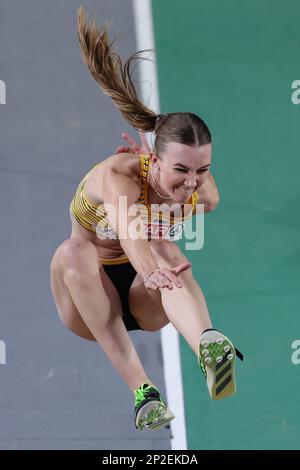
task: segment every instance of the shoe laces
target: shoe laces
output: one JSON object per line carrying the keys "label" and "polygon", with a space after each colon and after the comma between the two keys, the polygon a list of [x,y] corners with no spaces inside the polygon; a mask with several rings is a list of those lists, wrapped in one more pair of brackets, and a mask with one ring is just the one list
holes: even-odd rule
{"label": "shoe laces", "polygon": [[135,406],[137,406],[148,396],[151,391],[152,390],[156,390],[153,386],[146,384],[142,384],[135,392]]}

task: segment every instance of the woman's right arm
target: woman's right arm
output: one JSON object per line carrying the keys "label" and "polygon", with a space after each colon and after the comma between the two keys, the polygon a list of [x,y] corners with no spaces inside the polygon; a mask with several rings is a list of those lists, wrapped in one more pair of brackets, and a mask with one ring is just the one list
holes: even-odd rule
{"label": "woman's right arm", "polygon": [[[130,224],[137,220],[138,215],[129,215],[128,210],[138,199],[140,192],[140,188],[138,184],[129,177],[119,173],[115,168],[109,167],[105,171],[103,179],[103,188],[102,197],[109,221],[119,238],[121,246],[135,269],[143,279],[148,278],[144,285],[151,289],[156,289],[159,287],[167,287],[172,288],[172,282],[176,285],[180,283],[177,277],[178,273],[167,268],[159,268],[154,259],[151,252],[148,240],[140,237],[133,237],[129,230]],[[122,204],[127,203],[120,209],[120,196],[126,197],[122,199]],[[147,275],[155,270],[151,277]]]}
{"label": "woman's right arm", "polygon": [[[121,245],[133,266],[142,277],[147,273],[158,268],[158,267],[151,253],[148,241],[141,238],[133,239],[128,230],[130,225],[137,217],[137,215],[129,215],[128,210],[137,200],[140,193],[140,189],[137,183],[130,178],[116,171],[116,169],[110,167],[105,170],[105,174],[103,180],[103,192],[102,196],[105,207],[108,214],[108,220],[117,234]],[[120,211],[120,203],[124,204]],[[123,196],[122,200],[119,196]]]}

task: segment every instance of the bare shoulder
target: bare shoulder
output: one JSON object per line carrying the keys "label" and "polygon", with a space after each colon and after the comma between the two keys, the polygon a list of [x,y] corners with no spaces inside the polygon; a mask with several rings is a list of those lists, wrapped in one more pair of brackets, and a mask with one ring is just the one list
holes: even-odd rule
{"label": "bare shoulder", "polygon": [[110,170],[115,172],[121,175],[127,176],[135,180],[139,180],[140,170],[140,156],[133,154],[123,153],[121,154],[113,155],[106,160],[106,164],[104,168],[103,167],[104,171]]}
{"label": "bare shoulder", "polygon": [[94,169],[87,181],[85,189],[87,197],[96,204],[100,204],[104,201],[105,194],[109,189],[109,183],[113,181],[113,175],[118,175],[126,177],[132,181],[133,190],[136,186],[140,187],[140,156],[133,154],[124,153],[110,156]]}

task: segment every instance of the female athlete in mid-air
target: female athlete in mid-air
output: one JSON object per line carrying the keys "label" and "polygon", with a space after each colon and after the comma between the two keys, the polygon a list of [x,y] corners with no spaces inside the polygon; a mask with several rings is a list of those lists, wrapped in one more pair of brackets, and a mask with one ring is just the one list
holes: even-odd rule
{"label": "female athlete in mid-air", "polygon": [[[211,135],[204,121],[195,114],[185,112],[158,115],[146,107],[139,99],[131,77],[131,66],[139,53],[133,54],[124,65],[112,48],[106,26],[99,30],[94,20],[90,26],[86,21],[84,9],[78,10],[78,37],[84,62],[103,91],[110,96],[124,117],[140,134],[142,143],[138,145],[130,136],[125,135],[130,147],[117,148],[116,153],[95,166],[80,182],[70,206],[72,226],[71,236],[58,247],[51,262],[51,288],[60,318],[71,331],[85,339],[97,341],[113,365],[135,396],[135,424],[138,429],[157,429],[175,417],[143,368],[128,332],[137,329],[153,332],[159,330],[169,323],[184,337],[196,355],[207,382],[210,395],[215,400],[232,395],[236,389],[234,374],[236,351],[230,340],[212,327],[205,299],[191,268],[191,264],[174,241],[186,222],[204,208],[205,212],[213,210],[218,203],[218,191],[210,171],[211,159]],[[155,142],[151,151],[142,132],[155,132]]]}

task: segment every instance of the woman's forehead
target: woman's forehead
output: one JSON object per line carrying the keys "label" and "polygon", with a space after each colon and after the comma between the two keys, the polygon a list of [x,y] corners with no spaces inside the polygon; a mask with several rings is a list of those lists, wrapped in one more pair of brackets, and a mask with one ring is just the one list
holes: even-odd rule
{"label": "woman's forehead", "polygon": [[164,156],[166,156],[171,164],[180,163],[184,165],[190,164],[192,166],[203,166],[211,163],[211,144],[207,144],[197,147],[175,142],[169,142],[166,147],[164,152]]}

